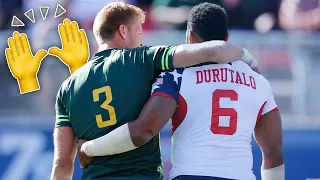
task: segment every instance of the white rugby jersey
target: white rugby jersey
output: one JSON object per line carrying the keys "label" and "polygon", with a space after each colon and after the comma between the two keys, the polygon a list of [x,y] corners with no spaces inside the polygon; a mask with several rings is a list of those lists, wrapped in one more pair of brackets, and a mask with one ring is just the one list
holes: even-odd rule
{"label": "white rugby jersey", "polygon": [[256,123],[260,116],[268,112],[278,110],[269,82],[262,76],[250,69],[248,65],[241,61],[237,61],[229,64],[213,64],[205,65],[183,69],[178,69],[161,73],[153,85],[152,92],[152,96],[163,96],[171,98],[177,101],[178,106],[172,120],[172,169],[170,173],[170,179],[180,175],[187,175],[208,176],[242,180],[254,180],[255,177],[252,171],[252,166],[253,162],[251,144],[252,136]]}

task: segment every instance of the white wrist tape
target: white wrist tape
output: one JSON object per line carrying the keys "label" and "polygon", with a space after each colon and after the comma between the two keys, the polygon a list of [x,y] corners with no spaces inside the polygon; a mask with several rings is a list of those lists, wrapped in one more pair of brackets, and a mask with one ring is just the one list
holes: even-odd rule
{"label": "white wrist tape", "polygon": [[261,176],[262,180],[284,180],[285,176],[285,167],[283,163],[282,165],[269,169],[261,169]]}
{"label": "white wrist tape", "polygon": [[131,139],[128,123],[125,124],[115,129],[109,133],[103,136],[93,140],[85,142],[80,149],[84,151],[86,155],[91,157],[96,156],[104,156],[109,155],[118,154],[132,150],[138,148],[136,147],[135,147]]}
{"label": "white wrist tape", "polygon": [[252,68],[256,68],[258,65],[258,64],[254,57],[249,53],[249,51],[243,48],[242,47],[244,54],[241,60],[247,64]]}

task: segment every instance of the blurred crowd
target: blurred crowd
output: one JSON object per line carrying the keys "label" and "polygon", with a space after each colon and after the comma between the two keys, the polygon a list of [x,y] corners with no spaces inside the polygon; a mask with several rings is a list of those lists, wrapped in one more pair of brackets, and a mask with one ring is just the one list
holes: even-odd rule
{"label": "blurred crowd", "polygon": [[[260,32],[265,32],[274,29],[316,31],[320,31],[320,0],[121,0],[131,4],[137,5],[147,12],[147,18],[144,26],[145,30],[166,28],[185,29],[185,25],[188,14],[191,7],[201,2],[212,2],[223,6],[226,10],[229,16],[229,27],[233,29],[254,29]],[[60,4],[67,9],[67,13],[68,17],[75,19],[86,29],[91,29],[94,17],[101,8],[109,2],[115,0],[94,0],[94,4],[92,0],[0,0],[0,30],[9,29],[13,15],[20,17],[26,22],[29,22],[22,14],[31,8],[37,8],[40,6],[48,6],[52,9],[55,9],[56,5]],[[49,27],[55,24],[46,21]]]}

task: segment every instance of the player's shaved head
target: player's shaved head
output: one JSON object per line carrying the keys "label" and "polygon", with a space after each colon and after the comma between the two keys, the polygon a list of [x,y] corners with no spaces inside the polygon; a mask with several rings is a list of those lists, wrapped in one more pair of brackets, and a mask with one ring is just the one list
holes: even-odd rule
{"label": "player's shaved head", "polygon": [[107,41],[112,39],[119,28],[121,24],[122,25],[130,26],[131,21],[135,18],[139,18],[142,24],[145,20],[145,14],[139,7],[121,2],[111,2],[113,3],[108,3],[97,15],[94,21],[93,30],[95,36],[98,42],[101,41]]}
{"label": "player's shaved head", "polygon": [[188,29],[190,29],[195,36],[199,38],[203,41],[218,40],[227,40],[228,36],[228,18],[225,9],[215,4],[205,2],[207,3],[202,3],[193,7],[190,12],[189,14],[188,21]]}

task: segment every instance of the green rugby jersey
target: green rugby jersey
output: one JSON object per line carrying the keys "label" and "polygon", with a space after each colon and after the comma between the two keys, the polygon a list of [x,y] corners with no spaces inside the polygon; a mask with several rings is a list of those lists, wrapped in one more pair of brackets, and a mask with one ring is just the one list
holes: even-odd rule
{"label": "green rugby jersey", "polygon": [[[89,62],[79,69],[64,82],[58,92],[56,102],[56,127],[64,126],[68,126],[72,127],[77,138],[91,140],[103,136],[118,127],[130,121],[137,119],[144,105],[150,96],[151,86],[155,77],[162,71],[169,69],[173,69],[173,54],[176,47],[158,46],[153,47],[142,47],[131,49],[110,49],[99,52],[94,55]],[[82,180],[93,179],[117,179],[144,180],[163,179],[162,170],[162,163],[159,144],[159,134],[153,138],[153,139],[143,146],[131,151],[124,153],[115,155],[100,157],[95,157],[93,162],[83,170]]]}

